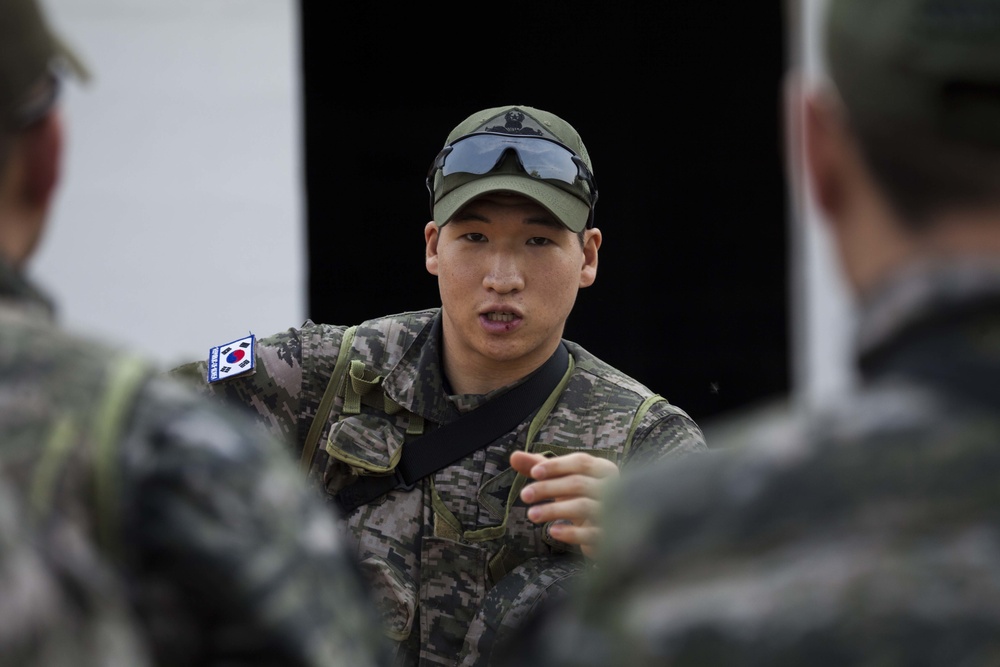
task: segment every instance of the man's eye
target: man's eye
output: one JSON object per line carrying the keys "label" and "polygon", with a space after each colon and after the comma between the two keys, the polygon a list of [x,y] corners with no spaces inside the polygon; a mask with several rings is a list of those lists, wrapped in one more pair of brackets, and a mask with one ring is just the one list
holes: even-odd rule
{"label": "man's eye", "polygon": [[475,242],[482,242],[487,240],[484,234],[478,233],[469,233],[464,235],[466,239]]}
{"label": "man's eye", "polygon": [[542,246],[551,243],[550,239],[543,237],[533,237],[528,240],[528,245],[538,245]]}

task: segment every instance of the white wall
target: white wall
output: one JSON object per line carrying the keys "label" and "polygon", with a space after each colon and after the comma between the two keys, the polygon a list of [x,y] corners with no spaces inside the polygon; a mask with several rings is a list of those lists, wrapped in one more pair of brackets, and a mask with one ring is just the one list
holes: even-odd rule
{"label": "white wall", "polygon": [[63,106],[67,129],[67,152],[60,192],[46,237],[30,269],[31,276],[58,301],[60,321],[75,330],[111,338],[171,366],[183,360],[206,357],[208,348],[253,333],[262,336],[302,323],[306,306],[303,187],[301,178],[297,3],[277,0],[44,0],[53,24],[92,70],[94,77],[88,84],[66,87]]}

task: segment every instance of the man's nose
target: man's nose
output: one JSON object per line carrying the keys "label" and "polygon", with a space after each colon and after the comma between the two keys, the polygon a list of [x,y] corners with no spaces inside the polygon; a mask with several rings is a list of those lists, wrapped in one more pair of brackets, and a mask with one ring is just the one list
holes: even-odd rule
{"label": "man's nose", "polygon": [[484,277],[484,286],[489,289],[502,294],[518,291],[524,289],[524,277],[518,263],[511,253],[503,252],[496,252],[491,259],[489,269]]}

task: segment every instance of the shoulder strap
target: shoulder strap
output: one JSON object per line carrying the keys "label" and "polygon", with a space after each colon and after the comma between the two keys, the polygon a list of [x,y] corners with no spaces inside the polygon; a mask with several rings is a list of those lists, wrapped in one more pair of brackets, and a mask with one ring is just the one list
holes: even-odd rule
{"label": "shoulder strap", "polygon": [[117,500],[119,493],[116,460],[116,450],[123,436],[127,417],[144,379],[149,371],[145,362],[135,357],[127,356],[119,359],[112,373],[109,385],[101,402],[93,428],[93,440],[96,444],[97,472],[96,484],[98,507],[98,516],[103,518],[98,533],[109,549],[118,549],[122,546],[113,539],[111,527],[119,525],[121,509]]}
{"label": "shoulder strap", "polygon": [[642,420],[653,405],[661,401],[666,402],[666,398],[658,394],[654,394],[646,398],[637,410],[633,417],[624,447],[621,455],[622,461],[626,458],[630,451],[635,433]]}
{"label": "shoulder strap", "polygon": [[65,411],[53,428],[44,446],[32,481],[31,496],[32,507],[37,517],[43,517],[52,512],[57,503],[58,490],[65,485],[60,478],[71,463],[70,459],[75,453],[73,447],[82,443],[92,448],[84,454],[91,459],[96,520],[95,524],[96,536],[104,548],[112,551],[121,548],[117,538],[121,508],[118,499],[119,490],[116,457],[130,411],[145,379],[153,370],[145,361],[132,355],[125,354],[117,357],[110,364],[99,399],[83,413],[76,411]]}
{"label": "shoulder strap", "polygon": [[319,437],[328,419],[330,410],[346,370],[349,354],[357,326],[350,326],[343,334],[335,365],[305,440],[300,459],[300,468],[303,474],[309,473]]}
{"label": "shoulder strap", "polygon": [[405,445],[394,475],[365,476],[338,492],[337,501],[345,514],[394,489],[410,489],[423,478],[496,440],[514,428],[543,403],[559,383],[567,368],[569,356],[564,344],[560,344],[544,365],[522,383],[453,421]]}

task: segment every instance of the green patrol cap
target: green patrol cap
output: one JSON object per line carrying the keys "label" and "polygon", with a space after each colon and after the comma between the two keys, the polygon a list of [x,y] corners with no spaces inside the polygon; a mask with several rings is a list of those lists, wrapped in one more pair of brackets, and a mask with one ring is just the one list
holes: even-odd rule
{"label": "green patrol cap", "polygon": [[0,5],[0,129],[16,129],[24,113],[23,105],[32,87],[40,82],[48,70],[54,65],[65,63],[79,78],[86,79],[90,76],[82,63],[50,28],[40,4],[35,0],[1,0]]}
{"label": "green patrol cap", "polygon": [[860,126],[915,129],[946,139],[1000,147],[1000,0],[830,0],[825,28],[827,67],[853,122]]}
{"label": "green patrol cap", "polygon": [[[428,187],[431,191],[433,217],[439,226],[445,224],[466,204],[475,198],[491,192],[513,192],[530,198],[546,209],[569,229],[578,232],[591,225],[597,194],[590,157],[578,132],[568,122],[553,114],[530,106],[515,105],[489,108],[470,115],[451,131],[428,176]],[[510,159],[512,153],[516,154],[517,160]]]}

